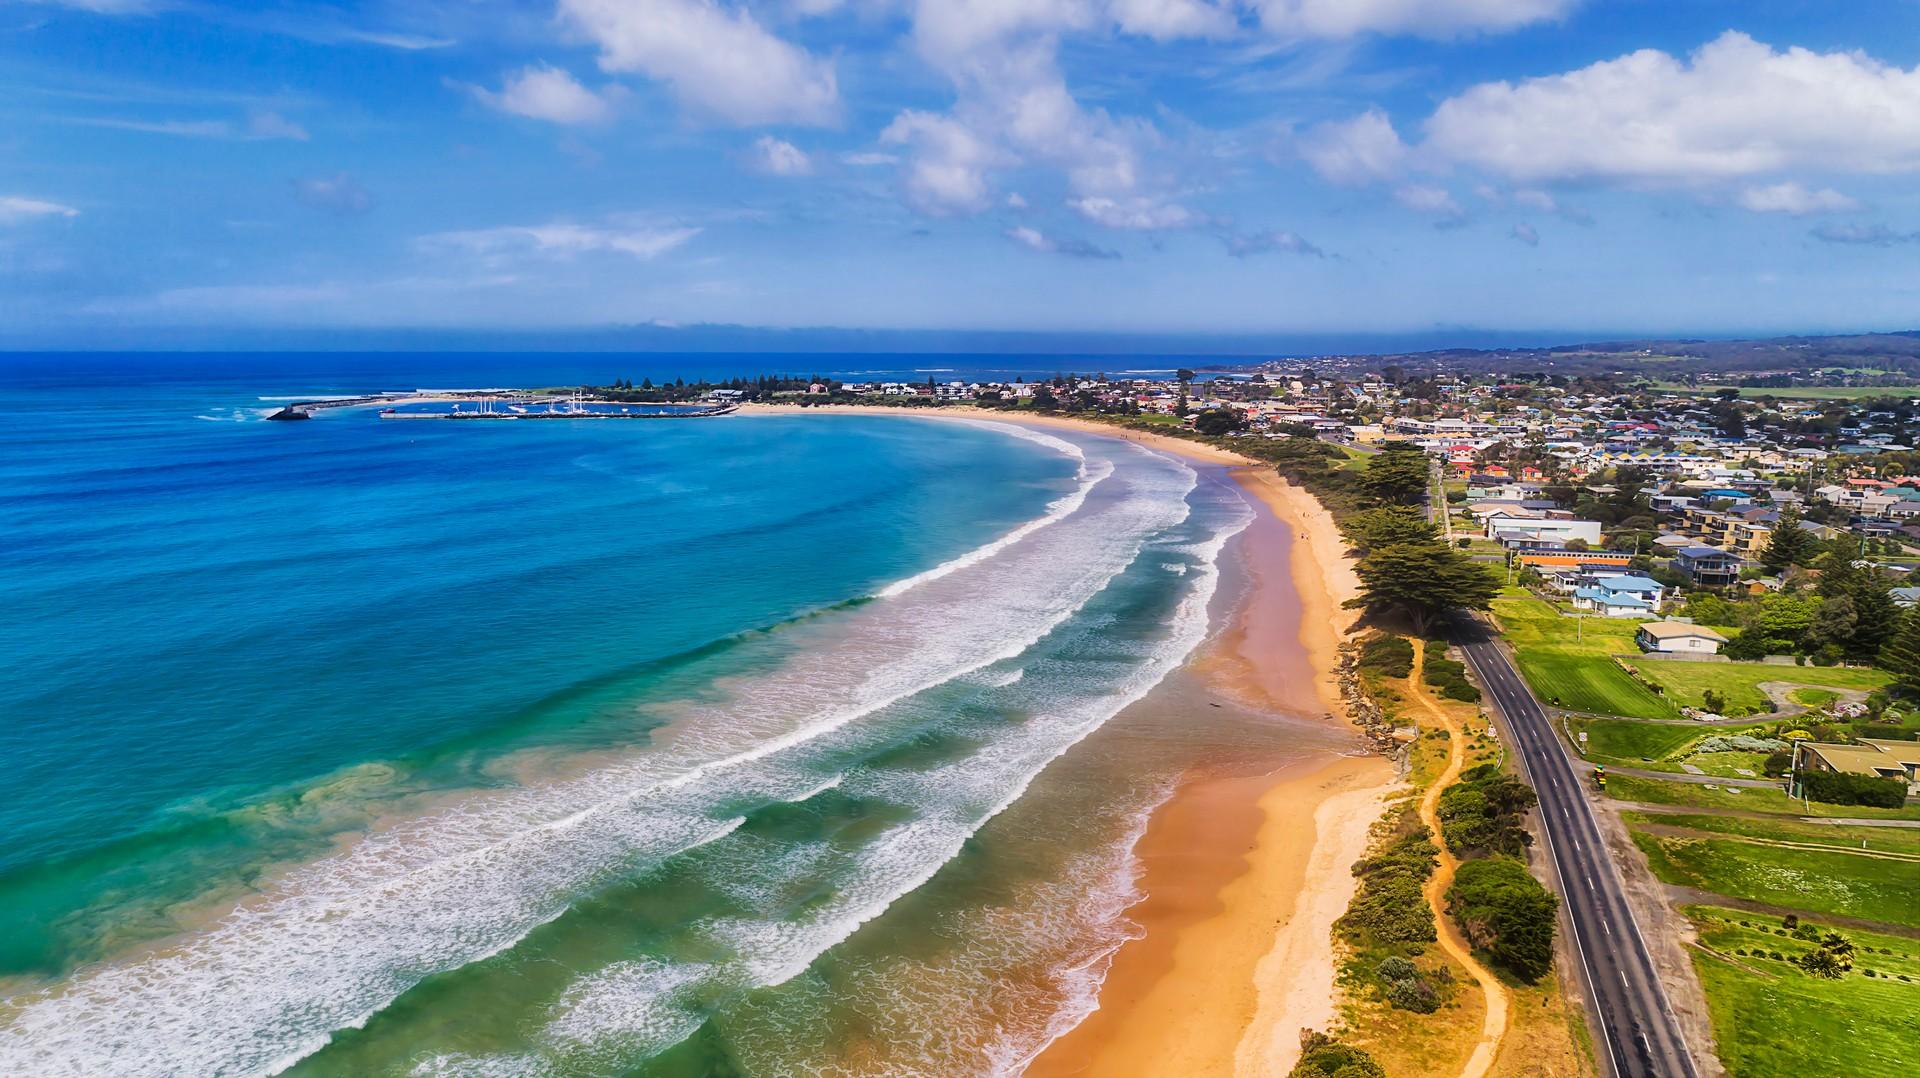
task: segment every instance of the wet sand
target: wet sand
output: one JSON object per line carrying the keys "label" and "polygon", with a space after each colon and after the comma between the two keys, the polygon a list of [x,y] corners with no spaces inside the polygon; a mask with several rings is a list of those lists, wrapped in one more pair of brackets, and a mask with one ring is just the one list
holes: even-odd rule
{"label": "wet sand", "polygon": [[[1350,755],[1328,752],[1270,773],[1227,762],[1194,769],[1155,814],[1138,846],[1144,899],[1129,912],[1143,932],[1118,950],[1099,992],[1098,1010],[1039,1054],[1027,1073],[1042,1076],[1284,1075],[1297,1059],[1301,1028],[1326,1028],[1335,1020],[1335,964],[1329,932],[1356,888],[1349,866],[1364,854],[1369,828],[1394,788],[1390,762],[1368,753],[1355,733]],[[1215,446],[1078,419],[957,409],[749,406],[740,414],[862,414],[1017,423],[1119,438],[1206,464],[1232,466],[1231,475],[1262,513],[1239,544],[1251,581],[1239,609],[1191,666],[1212,690],[1256,711],[1323,717],[1330,727],[1349,731],[1336,680],[1340,646],[1355,617],[1341,606],[1360,587],[1331,516],[1309,493],[1246,458]]]}

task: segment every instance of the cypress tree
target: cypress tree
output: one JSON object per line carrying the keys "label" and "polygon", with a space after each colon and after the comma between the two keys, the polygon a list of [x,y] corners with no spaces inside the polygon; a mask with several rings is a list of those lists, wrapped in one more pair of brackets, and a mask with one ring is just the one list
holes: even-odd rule
{"label": "cypress tree", "polygon": [[1920,696],[1920,606],[1906,609],[1901,618],[1897,632],[1882,648],[1879,657],[1879,665],[1893,674],[1897,685],[1909,693]]}
{"label": "cypress tree", "polygon": [[1772,530],[1769,542],[1760,559],[1762,566],[1770,573],[1779,573],[1793,565],[1807,565],[1813,560],[1818,543],[1813,535],[1800,527],[1802,516],[1796,507],[1788,506],[1781,513]]}

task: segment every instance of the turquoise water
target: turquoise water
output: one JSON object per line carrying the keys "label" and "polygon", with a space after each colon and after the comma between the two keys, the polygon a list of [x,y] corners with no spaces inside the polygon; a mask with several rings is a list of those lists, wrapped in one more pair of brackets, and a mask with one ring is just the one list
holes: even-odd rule
{"label": "turquoise water", "polygon": [[828,1073],[1004,1071],[1081,1012],[1090,969],[1124,931],[1130,838],[1177,768],[1084,740],[1177,667],[1208,631],[1221,551],[1251,515],[1229,484],[1115,440],[904,418],[741,417],[645,423],[382,423],[369,411],[334,412],[299,425],[261,422],[268,396],[440,383],[404,369],[382,379],[290,358],[282,369],[193,375],[125,369],[109,391],[48,366],[15,369],[0,415],[0,490],[12,570],[0,579],[0,834],[0,1069],[12,1073]]}

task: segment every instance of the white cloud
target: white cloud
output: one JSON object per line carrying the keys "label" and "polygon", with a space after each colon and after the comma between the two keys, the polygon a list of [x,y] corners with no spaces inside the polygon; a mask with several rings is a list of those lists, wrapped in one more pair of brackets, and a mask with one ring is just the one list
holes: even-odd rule
{"label": "white cloud", "polygon": [[299,141],[307,141],[309,137],[308,132],[300,125],[274,112],[256,112],[250,116],[242,137],[253,139],[287,139]]}
{"label": "white cloud", "polygon": [[1241,259],[1264,253],[1293,253],[1325,258],[1325,251],[1291,231],[1273,230],[1264,232],[1246,233],[1229,232],[1222,237],[1228,252],[1232,257]]}
{"label": "white cloud", "polygon": [[526,255],[563,259],[586,253],[617,253],[648,261],[684,245],[702,230],[692,227],[597,227],[565,223],[530,226],[510,226],[439,233],[420,238],[421,245],[431,250],[452,250],[495,258]]}
{"label": "white cloud", "polygon": [[1207,0],[1108,0],[1108,13],[1123,31],[1163,41],[1186,37],[1223,38],[1232,35],[1238,28],[1236,16],[1228,3],[1214,3]]}
{"label": "white cloud", "polygon": [[304,204],[323,211],[344,216],[361,214],[371,209],[374,201],[372,195],[352,177],[344,172],[335,175],[297,179],[293,184],[295,198]]}
{"label": "white cloud", "polygon": [[1018,192],[1010,192],[1004,200],[1006,208],[1018,211],[1029,208],[1029,201]]}
{"label": "white cloud", "polygon": [[225,120],[140,120],[92,117],[74,119],[68,122],[89,126],[181,137],[251,141],[279,139],[307,141],[310,135],[302,126],[273,111],[251,113],[244,125]]}
{"label": "white cloud", "polygon": [[1797,216],[1836,212],[1848,212],[1861,208],[1858,201],[1838,191],[1828,188],[1811,190],[1796,182],[1785,182],[1773,185],[1749,187],[1740,192],[1737,201],[1743,208],[1760,213],[1784,213]]}
{"label": "white cloud", "polygon": [[1887,66],[1859,52],[1818,53],[1798,47],[1779,51],[1732,30],[1683,59],[1650,48],[1561,75],[1480,85],[1442,103],[1426,124],[1426,148],[1448,159],[1525,180],[1555,179],[1685,183],[1742,178],[1800,168],[1869,173],[1920,171],[1920,71]]}
{"label": "white cloud", "polygon": [[749,153],[749,163],[756,170],[769,175],[782,176],[798,176],[810,174],[813,170],[813,162],[807,154],[791,143],[771,136],[761,136],[753,144]]}
{"label": "white cloud", "polygon": [[1203,223],[1203,219],[1181,205],[1143,197],[1120,199],[1095,196],[1070,200],[1068,205],[1089,220],[1109,228],[1132,230],[1159,230],[1183,228]]}
{"label": "white cloud", "polygon": [[877,167],[894,165],[899,163],[900,158],[895,154],[875,152],[850,152],[840,155],[840,162],[855,167]]}
{"label": "white cloud", "polygon": [[964,124],[949,117],[909,109],[897,116],[881,134],[882,142],[910,147],[911,153],[903,178],[907,200],[923,212],[940,215],[984,210],[989,202],[986,171],[1006,160],[1003,154]]}
{"label": "white cloud", "polygon": [[1456,220],[1465,216],[1465,212],[1445,188],[1419,184],[1407,184],[1394,190],[1394,198],[1402,205],[1414,211]]}
{"label": "white cloud", "polygon": [[1810,235],[1826,243],[1846,245],[1889,247],[1902,244],[1920,242],[1920,231],[1910,232],[1900,232],[1883,225],[1846,225],[1826,224],[1814,229]]}
{"label": "white cloud", "polygon": [[1514,225],[1509,235],[1512,239],[1531,247],[1537,247],[1540,242],[1540,237],[1537,231],[1532,225],[1522,222]]}
{"label": "white cloud", "polygon": [[684,104],[720,120],[739,125],[771,123],[826,124],[836,119],[839,101],[834,67],[767,31],[746,11],[721,6],[708,0],[560,0],[560,12],[599,46],[601,68],[611,72],[636,72],[669,85]]}
{"label": "white cloud", "polygon": [[1017,226],[1007,230],[1006,235],[1023,246],[1036,251],[1078,258],[1101,260],[1113,260],[1121,257],[1117,251],[1099,247],[1084,240],[1051,236],[1027,226]]}
{"label": "white cloud", "polygon": [[1357,185],[1394,177],[1406,167],[1409,151],[1385,113],[1378,109],[1372,109],[1350,120],[1319,124],[1302,137],[1299,150],[1311,167],[1323,177],[1335,183]]}
{"label": "white cloud", "polygon": [[357,30],[345,30],[339,35],[345,40],[408,51],[422,51],[448,48],[458,43],[453,39],[395,32]]}
{"label": "white cloud", "polygon": [[1249,6],[1258,12],[1262,25],[1273,32],[1289,36],[1343,37],[1367,33],[1394,34],[1403,33],[1445,38],[1471,32],[1508,30],[1532,23],[1560,18],[1578,6],[1581,0],[1250,0]]}
{"label": "white cloud", "polygon": [[512,114],[567,125],[583,125],[603,123],[612,118],[613,110],[607,99],[582,85],[570,73],[548,64],[541,63],[529,66],[508,76],[498,92],[475,86],[466,87],[474,97],[490,107]]}
{"label": "white cloud", "polygon": [[79,211],[73,207],[54,202],[17,196],[0,196],[0,226],[46,217],[60,217],[71,218],[79,216]]}

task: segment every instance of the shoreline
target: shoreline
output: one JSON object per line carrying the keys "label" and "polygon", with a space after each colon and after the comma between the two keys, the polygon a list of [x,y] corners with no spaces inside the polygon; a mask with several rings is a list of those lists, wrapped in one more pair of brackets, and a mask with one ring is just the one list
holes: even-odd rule
{"label": "shoreline", "polygon": [[[1337,679],[1339,650],[1356,618],[1341,605],[1360,588],[1333,517],[1310,493],[1248,458],[1216,446],[1069,417],[831,405],[809,407],[747,405],[736,415],[857,414],[1004,423],[1067,430],[1130,441],[1201,463],[1222,466],[1264,519],[1244,533],[1252,584],[1233,616],[1190,666],[1212,689],[1266,712],[1310,713],[1355,735],[1354,754],[1332,754],[1259,774],[1196,767],[1155,813],[1137,847],[1143,899],[1128,912],[1142,931],[1115,951],[1091,1014],[1037,1053],[1027,1070],[1031,1075],[1284,1075],[1297,1059],[1301,1029],[1326,1029],[1336,1021],[1337,971],[1330,930],[1357,888],[1348,867],[1364,854],[1371,825],[1397,786],[1391,762],[1366,750],[1347,718]],[[1284,664],[1264,661],[1290,647],[1303,649],[1313,694],[1305,699]]]}

